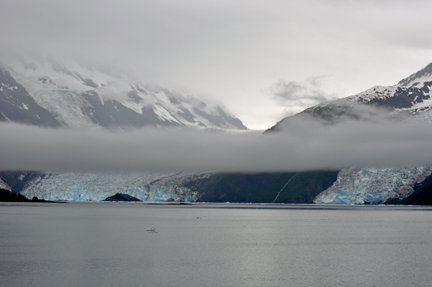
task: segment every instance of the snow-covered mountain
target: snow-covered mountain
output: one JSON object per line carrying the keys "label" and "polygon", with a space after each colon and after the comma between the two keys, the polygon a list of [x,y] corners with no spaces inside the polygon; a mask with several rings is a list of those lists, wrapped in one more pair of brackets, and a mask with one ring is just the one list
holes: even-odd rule
{"label": "snow-covered mountain", "polygon": [[[45,127],[114,130],[118,129],[151,126],[159,128],[174,127],[235,132],[247,130],[240,120],[235,117],[220,104],[210,101],[202,101],[190,95],[184,95],[159,87],[148,85],[141,81],[112,71],[108,72],[79,64],[71,60],[58,60],[48,56],[42,60],[28,57],[23,60],[11,59],[2,62],[0,66],[0,121],[8,121]],[[102,200],[117,193],[126,193],[145,201],[195,201],[198,197],[196,193],[184,186],[187,182],[208,177],[208,174],[192,173],[156,174],[144,173],[39,173],[18,171],[1,173],[10,185],[0,180],[0,185],[21,193],[29,198],[38,197],[39,199],[84,201],[91,200]]]}
{"label": "snow-covered mountain", "polygon": [[400,81],[398,84],[391,86],[376,86],[358,94],[345,98],[319,104],[309,108],[295,115],[283,119],[267,131],[274,131],[283,130],[290,125],[293,119],[300,119],[304,118],[316,120],[328,125],[336,124],[347,119],[372,121],[375,119],[379,119],[383,116],[389,119],[403,120],[432,123],[432,63],[421,70]]}
{"label": "snow-covered mountain", "polygon": [[[291,125],[302,119],[315,120],[327,125],[334,125],[349,120],[373,121],[377,122],[383,118],[404,122],[413,122],[432,123],[432,64],[402,80],[398,84],[391,86],[377,86],[355,95],[346,98],[320,104],[307,109],[300,113],[282,120],[266,132],[281,131],[289,131]],[[428,167],[381,168],[371,167],[353,167],[339,171],[337,181],[329,188],[321,193],[314,199],[314,203],[349,204],[359,204],[368,203],[375,204],[398,198],[405,198],[413,192],[413,187],[427,178],[432,172],[432,168]]]}
{"label": "snow-covered mountain", "polygon": [[[43,62],[21,62],[0,70],[0,120],[21,122],[40,126],[99,129],[116,129],[124,126],[197,127],[216,129],[245,129],[241,122],[218,105],[203,103],[194,98],[172,93],[165,89],[152,87],[106,73],[81,66],[65,65],[51,59]],[[30,198],[36,196],[41,199],[62,200],[102,200],[117,193],[125,193],[146,201],[193,201],[205,198],[225,200],[217,192],[231,190],[246,190],[247,198],[263,198],[261,192],[271,194],[272,201],[280,192],[300,196],[307,193],[317,203],[360,204],[376,204],[397,198],[407,197],[413,192],[413,188],[427,178],[432,172],[432,167],[401,167],[396,168],[354,167],[340,171],[336,180],[334,174],[327,175],[321,174],[313,179],[306,173],[295,174],[296,183],[284,190],[292,175],[283,175],[279,184],[267,189],[269,182],[276,182],[270,173],[254,179],[237,176],[225,176],[203,173],[167,173],[159,174],[137,173],[41,173],[23,172],[1,173],[2,177],[12,189]],[[288,131],[294,119],[314,119],[328,125],[337,124],[347,119],[371,121],[380,120],[383,116],[396,121],[432,122],[432,63],[420,71],[390,87],[375,87],[351,97],[314,106],[296,115],[284,119],[273,127],[271,131]],[[201,197],[209,192],[209,186],[216,186],[213,196]],[[250,181],[256,183],[254,187],[249,186]],[[315,187],[311,193],[311,184]]]}
{"label": "snow-covered mountain", "polygon": [[109,72],[87,67],[71,60],[65,61],[59,61],[49,56],[42,60],[32,58],[8,60],[3,62],[0,67],[0,120],[55,127],[83,128],[98,129],[102,128],[113,129],[125,127],[141,127],[145,126],[166,127],[186,127],[245,130],[246,128],[239,119],[230,114],[222,105],[208,101],[205,102],[189,95],[172,92],[164,88],[148,85],[142,81],[113,72]]}
{"label": "snow-covered mountain", "polygon": [[432,63],[431,63],[419,71],[402,80],[398,84],[391,86],[377,86],[346,99],[360,103],[388,109],[394,113],[392,114],[404,114],[409,115],[409,120],[432,123]]}

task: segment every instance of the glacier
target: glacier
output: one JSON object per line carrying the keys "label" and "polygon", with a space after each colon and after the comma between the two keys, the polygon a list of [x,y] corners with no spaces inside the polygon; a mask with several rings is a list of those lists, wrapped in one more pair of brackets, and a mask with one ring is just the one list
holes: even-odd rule
{"label": "glacier", "polygon": [[336,182],[329,188],[321,193],[314,199],[314,203],[319,204],[377,204],[384,203],[390,199],[404,198],[410,195],[413,191],[413,186],[417,183],[421,182],[427,178],[432,172],[432,167],[422,166],[418,167],[386,168],[364,167],[353,167],[341,170],[338,175]]}
{"label": "glacier", "polygon": [[198,198],[198,194],[187,187],[183,185],[189,181],[207,178],[212,174],[208,173],[132,173],[128,172],[106,173],[89,173],[67,172],[55,173],[49,172],[40,175],[26,183],[26,187],[19,193],[29,198],[37,197],[40,199],[59,201],[102,201],[108,197],[118,193],[127,194],[137,198],[145,202],[195,202]]}

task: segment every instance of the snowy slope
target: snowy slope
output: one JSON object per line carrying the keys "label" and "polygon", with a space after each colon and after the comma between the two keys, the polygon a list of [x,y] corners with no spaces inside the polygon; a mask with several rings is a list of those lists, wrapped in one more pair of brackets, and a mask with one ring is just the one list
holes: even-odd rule
{"label": "snowy slope", "polygon": [[49,111],[38,105],[34,99],[29,94],[26,89],[13,78],[9,72],[0,68],[0,121],[11,121],[48,127],[59,127],[61,125]]}
{"label": "snowy slope", "polygon": [[398,85],[400,86],[407,87],[414,87],[414,86],[419,88],[432,81],[432,63],[431,63],[419,71],[400,81],[399,81]]}
{"label": "snowy slope", "polygon": [[432,105],[432,63],[421,70],[400,81],[399,83],[393,86],[377,86],[348,98],[349,99],[361,103],[370,104],[387,108],[392,109],[396,112],[408,111],[413,115],[419,115],[431,109]]}
{"label": "snowy slope", "polygon": [[[10,74],[13,79],[24,88],[40,107],[50,112],[61,125],[73,128],[77,127],[98,128],[117,128],[127,126],[139,127],[149,125],[160,127],[175,126],[186,126],[202,128],[235,129],[246,129],[239,119],[235,118],[220,104],[209,101],[205,102],[190,95],[186,95],[171,92],[166,89],[149,85],[142,81],[113,71],[108,72],[84,66],[72,60],[58,60],[48,56],[42,60],[28,58],[19,60],[11,59],[2,63],[1,67]],[[3,87],[0,82],[0,98],[4,96],[1,89],[14,87]],[[15,103],[25,109],[26,103]]]}
{"label": "snowy slope", "polygon": [[394,119],[398,118],[402,120],[418,122],[432,122],[432,63],[421,70],[400,81],[398,84],[391,86],[376,86],[355,95],[340,99],[319,104],[309,108],[295,115],[283,119],[267,131],[281,131],[289,128],[291,123],[296,120],[305,118],[319,121],[327,125],[337,124],[347,119],[354,120],[368,120],[366,121],[380,120],[383,114],[387,114],[386,117]]}
{"label": "snowy slope", "polygon": [[12,191],[12,190],[8,184],[0,177],[0,189],[9,190],[7,191]]}

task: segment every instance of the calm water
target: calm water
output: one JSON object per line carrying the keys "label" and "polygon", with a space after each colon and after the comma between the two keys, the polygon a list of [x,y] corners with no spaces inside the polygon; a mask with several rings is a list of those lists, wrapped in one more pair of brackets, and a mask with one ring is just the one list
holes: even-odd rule
{"label": "calm water", "polygon": [[254,205],[218,205],[164,206],[118,203],[69,203],[63,204],[28,203],[24,204],[0,204],[0,286],[288,286],[432,286],[432,209],[407,207],[344,207],[286,206],[274,207]]}

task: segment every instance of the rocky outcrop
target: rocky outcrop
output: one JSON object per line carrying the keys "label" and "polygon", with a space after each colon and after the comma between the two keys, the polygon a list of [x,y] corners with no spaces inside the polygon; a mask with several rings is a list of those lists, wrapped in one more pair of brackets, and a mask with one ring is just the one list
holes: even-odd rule
{"label": "rocky outcrop", "polygon": [[141,200],[140,200],[135,197],[131,196],[127,194],[123,194],[117,193],[113,196],[108,197],[103,201],[114,201],[118,202],[119,201],[136,202],[141,202]]}

